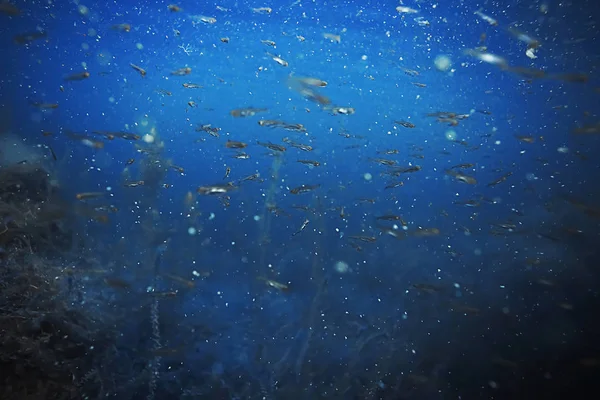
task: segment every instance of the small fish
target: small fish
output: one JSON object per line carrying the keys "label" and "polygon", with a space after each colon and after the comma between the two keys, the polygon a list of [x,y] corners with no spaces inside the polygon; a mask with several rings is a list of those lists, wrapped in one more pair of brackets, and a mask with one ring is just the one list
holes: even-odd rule
{"label": "small fish", "polygon": [[408,128],[415,128],[415,126],[414,124],[407,121],[401,120],[397,121],[394,121],[394,123],[402,126]]}
{"label": "small fish", "polygon": [[256,115],[256,113],[269,111],[268,110],[267,108],[259,108],[249,107],[247,108],[235,109],[230,111],[230,115],[237,118],[243,117],[247,117]]}
{"label": "small fish", "polygon": [[472,185],[477,183],[477,180],[473,177],[469,176],[453,170],[448,170],[447,169],[446,174],[453,177],[460,182],[466,183]]}
{"label": "small fish", "polygon": [[307,165],[310,165],[314,167],[317,167],[321,165],[321,163],[317,161],[309,160],[297,160],[297,162]]}
{"label": "small fish", "polygon": [[309,219],[305,219],[302,224],[298,231],[297,231],[291,235],[294,236],[295,236],[301,232],[306,228],[309,223]]}
{"label": "small fish", "polygon": [[535,137],[531,136],[521,135],[514,135],[516,139],[522,142],[531,144],[535,142]]}
{"label": "small fish", "polygon": [[488,187],[495,186],[507,180],[507,178],[511,176],[514,173],[512,172],[507,172],[507,173],[503,175],[497,179],[491,182],[487,185]]}
{"label": "small fish", "polygon": [[274,47],[276,47],[276,43],[274,41],[270,40],[261,40],[261,44],[262,43],[269,46]]}
{"label": "small fish", "polygon": [[174,12],[179,12],[183,10],[178,6],[174,4],[169,4],[167,7],[169,11]]}
{"label": "small fish", "polygon": [[360,241],[368,243],[372,243],[376,241],[377,239],[374,237],[370,236],[352,235],[354,236],[349,236],[348,239],[353,240]]}
{"label": "small fish", "polygon": [[106,194],[103,192],[81,192],[83,193],[79,193],[75,196],[77,200],[87,200],[102,197]]}
{"label": "small fish", "polygon": [[284,67],[288,67],[289,65],[289,63],[285,60],[280,57],[267,52],[266,54],[274,60],[275,62]]}
{"label": "small fish", "polygon": [[245,177],[241,179],[240,178],[240,182],[249,181],[254,181],[260,178],[260,174],[261,173],[257,172],[253,174]]}
{"label": "small fish", "polygon": [[176,275],[165,273],[163,276],[178,283],[191,289],[195,287],[195,283],[194,281],[183,278]]}
{"label": "small fish", "polygon": [[309,192],[317,189],[320,187],[320,183],[316,185],[302,185],[289,190],[291,194],[299,194]]}
{"label": "small fish", "polygon": [[198,88],[203,88],[203,86],[197,84],[191,83],[184,83],[181,85],[185,88],[195,89]]}
{"label": "small fish", "polygon": [[247,147],[247,144],[243,142],[237,141],[228,140],[225,145],[227,149],[228,148],[237,149],[242,149]]}
{"label": "small fish", "polygon": [[127,23],[124,23],[120,24],[116,24],[111,26],[111,29],[116,31],[123,32],[130,32],[131,30],[131,25]]}
{"label": "small fish", "polygon": [[394,182],[390,183],[385,186],[385,189],[391,189],[399,187],[404,186],[404,185],[403,181],[397,181],[399,182]]}
{"label": "small fish", "polygon": [[420,291],[430,294],[434,294],[443,291],[444,289],[443,287],[436,285],[429,284],[425,283],[416,283],[411,285],[414,288]]}
{"label": "small fish", "polygon": [[172,164],[168,166],[182,175],[185,173],[185,169],[183,167]]}
{"label": "small fish", "polygon": [[171,72],[170,74],[173,76],[180,76],[189,75],[192,71],[193,70],[189,67],[183,67],[185,68],[180,68]]}
{"label": "small fish", "polygon": [[221,37],[220,40],[223,43],[229,43],[230,40],[229,37]]}
{"label": "small fish", "polygon": [[46,146],[48,150],[49,150],[54,161],[57,161],[57,157],[53,149],[50,145],[48,145]]}
{"label": "small fish", "polygon": [[327,86],[327,82],[320,79],[311,77],[307,77],[293,76],[292,79],[303,85],[317,87],[325,87]]}
{"label": "small fish", "polygon": [[424,237],[437,236],[440,234],[440,230],[437,228],[420,228],[420,227],[416,230],[409,233],[413,236],[420,237]]}
{"label": "small fish", "polygon": [[13,41],[17,44],[22,45],[26,45],[36,40],[42,39],[47,37],[46,33],[42,31],[37,31],[39,32],[35,32],[18,35],[13,38]]}
{"label": "small fish", "polygon": [[334,43],[341,43],[341,36],[339,35],[334,34],[330,33],[323,33],[323,36],[324,38],[329,40]]}
{"label": "small fish", "polygon": [[269,142],[264,143],[264,142],[257,141],[257,144],[268,148],[271,150],[279,152],[285,152],[287,149],[283,146],[279,145]]}
{"label": "small fish", "polygon": [[401,14],[414,14],[420,12],[417,10],[409,7],[403,6],[397,6],[396,9],[397,12]]}
{"label": "small fish", "polygon": [[215,24],[217,21],[217,19],[213,17],[210,17],[201,15],[195,17],[195,20],[201,22],[205,24]]}
{"label": "small fish", "polygon": [[232,158],[241,159],[249,159],[250,157],[250,155],[244,152],[239,152],[231,156]]}
{"label": "small fish", "polygon": [[406,226],[407,226],[406,220],[405,222],[402,217],[394,214],[386,214],[388,215],[383,215],[375,218],[378,220],[393,221],[397,221],[401,223],[401,225]]}
{"label": "small fish", "polygon": [[122,279],[118,278],[112,278],[106,277],[108,278],[104,278],[104,282],[109,286],[116,289],[128,289],[132,286],[131,285],[130,283]]}
{"label": "small fish", "polygon": [[136,187],[144,185],[145,182],[142,180],[138,181],[127,182],[122,185],[125,187]]}
{"label": "small fish", "polygon": [[331,109],[332,114],[335,115],[351,115],[355,113],[355,109],[351,107],[335,107]]}
{"label": "small fish", "polygon": [[134,64],[130,63],[130,66],[135,70],[140,73],[141,76],[144,77],[146,76],[147,72],[142,68]]}
{"label": "small fish", "polygon": [[378,164],[388,166],[394,166],[398,163],[394,160],[392,160],[380,158],[371,158],[370,161],[372,161]]}
{"label": "small fish", "polygon": [[272,12],[272,8],[268,7],[260,7],[256,8],[251,8],[251,11],[258,14],[271,14]]}
{"label": "small fish", "polygon": [[297,148],[303,151],[309,152],[313,151],[313,147],[312,146],[299,143],[297,143],[293,141],[286,137],[282,141],[286,143],[295,148]]}
{"label": "small fish", "polygon": [[21,11],[16,6],[12,4],[7,1],[4,1],[0,2],[0,13],[10,16],[17,16],[21,14]]}
{"label": "small fish", "polygon": [[238,188],[231,183],[225,184],[220,184],[205,186],[201,186],[196,189],[197,193],[201,195],[221,195],[229,192]]}
{"label": "small fish", "polygon": [[29,103],[34,107],[41,109],[56,109],[60,106],[56,103],[52,103],[34,102]]}
{"label": "small fish", "polygon": [[483,8],[480,8],[480,9],[474,12],[474,14],[478,15],[481,19],[488,23],[492,26],[498,26],[498,21],[495,19],[483,13]]}
{"label": "small fish", "polygon": [[85,72],[75,73],[68,76],[63,80],[67,81],[79,81],[84,80],[90,77],[90,73],[87,71],[83,71]]}
{"label": "small fish", "polygon": [[448,169],[469,169],[474,167],[476,165],[472,163],[460,163],[462,164],[458,164],[451,167]]}
{"label": "small fish", "polygon": [[223,178],[223,179],[227,179],[229,176],[231,172],[231,168],[230,167],[226,167],[225,174]]}
{"label": "small fish", "polygon": [[280,291],[285,292],[289,291],[289,286],[273,280],[264,278],[259,278],[259,279],[264,281],[266,285],[270,287]]}

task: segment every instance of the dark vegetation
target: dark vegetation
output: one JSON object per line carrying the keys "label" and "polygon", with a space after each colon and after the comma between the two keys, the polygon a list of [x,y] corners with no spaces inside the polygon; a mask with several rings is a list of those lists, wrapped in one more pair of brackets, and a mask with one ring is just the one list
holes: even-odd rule
{"label": "dark vegetation", "polygon": [[[100,278],[90,284],[77,273],[77,269],[91,271],[103,267],[91,245],[80,237],[81,210],[61,198],[60,191],[42,165],[25,163],[0,168],[0,379],[0,400],[134,399],[384,399],[495,398],[565,398],[593,384],[600,350],[595,342],[600,332],[587,318],[600,307],[597,292],[579,290],[598,280],[597,252],[586,252],[579,269],[588,271],[585,284],[562,273],[564,292],[582,292],[571,297],[574,311],[568,319],[558,312],[541,310],[527,323],[495,313],[485,313],[477,319],[454,313],[455,318],[440,317],[433,308],[428,316],[427,306],[437,302],[435,294],[407,305],[409,312],[440,322],[422,328],[426,334],[410,337],[399,315],[383,315],[354,322],[350,328],[341,328],[342,323],[322,321],[321,314],[334,316],[335,298],[325,276],[316,283],[305,314],[284,324],[259,317],[235,322],[236,327],[220,327],[210,323],[210,310],[204,324],[183,316],[183,296],[168,299],[139,295],[148,284],[160,289],[161,254],[153,249],[167,237],[151,227],[157,224],[156,214],[141,222],[146,234],[137,245],[150,250],[142,252],[145,267],[135,273],[141,287],[110,288]],[[227,329],[245,331],[251,358],[237,366],[221,362],[206,340],[224,338]],[[147,183],[144,205],[150,209],[158,187],[166,170],[151,160],[143,172]],[[348,336],[345,356],[334,358],[330,353],[342,340],[328,333],[337,330]],[[561,344],[543,338],[554,325],[557,332],[571,332]],[[524,300],[535,304],[538,294],[523,283]],[[405,361],[413,346],[425,351],[410,362]],[[501,358],[493,349],[515,349]],[[313,259],[315,271],[319,271],[319,259]],[[272,338],[265,344],[266,330]]]}

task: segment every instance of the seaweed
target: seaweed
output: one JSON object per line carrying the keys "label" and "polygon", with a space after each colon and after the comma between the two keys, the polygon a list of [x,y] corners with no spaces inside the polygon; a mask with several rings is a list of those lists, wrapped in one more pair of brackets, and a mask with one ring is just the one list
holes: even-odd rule
{"label": "seaweed", "polygon": [[71,251],[73,231],[69,227],[69,213],[58,193],[58,187],[52,183],[49,173],[39,164],[17,164],[0,168],[0,368],[3,372],[0,377],[0,399],[82,399],[90,390],[90,384],[98,378],[97,368],[115,357],[113,334],[104,328],[108,321],[96,315],[92,317],[72,305],[68,300],[62,287],[62,261]]}

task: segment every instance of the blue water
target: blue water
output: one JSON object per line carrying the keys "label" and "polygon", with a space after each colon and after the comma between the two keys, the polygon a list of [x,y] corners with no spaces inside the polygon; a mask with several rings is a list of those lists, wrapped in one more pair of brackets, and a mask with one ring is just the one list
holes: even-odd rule
{"label": "blue water", "polygon": [[[78,281],[79,298],[69,298],[74,308],[113,317],[118,334],[115,357],[124,371],[102,371],[106,387],[89,386],[89,398],[405,399],[524,398],[570,374],[585,376],[595,369],[578,363],[580,359],[599,359],[600,349],[583,345],[599,331],[589,326],[588,306],[598,303],[598,186],[598,135],[574,135],[575,127],[598,124],[598,9],[594,2],[403,2],[419,13],[398,15],[395,2],[301,2],[178,2],[181,12],[170,12],[165,2],[82,2],[86,10],[71,2],[15,2],[21,16],[0,15],[2,132],[29,147],[53,173],[66,199],[76,207],[79,192],[108,192],[88,204],[115,206],[107,224],[79,214],[77,235],[85,250],[78,268],[103,270]],[[584,73],[588,82],[527,78],[466,55],[464,50],[484,45],[512,66],[539,69],[551,74]],[[289,88],[290,74],[325,79],[327,87],[313,89],[337,106],[355,108],[354,115],[336,115]],[[234,182],[258,172],[262,181],[245,181],[229,194],[228,206],[217,196],[196,196],[197,187]],[[526,45],[506,31],[512,23],[541,42],[536,59],[526,57]],[[390,180],[373,158],[395,160],[397,167],[420,166],[422,170]],[[93,130],[123,131],[154,139],[152,144],[93,136]],[[261,118],[304,124],[307,134],[258,126]],[[461,162],[475,164],[463,172],[477,180],[475,185],[460,182],[444,172]],[[469,115],[453,127],[426,115],[443,111]],[[234,159],[226,140],[245,141],[250,159]],[[48,36],[23,46],[13,42],[14,35],[44,30]],[[93,149],[68,137],[70,131],[104,142],[103,149]],[[232,118],[230,110],[251,107],[269,110],[246,118]],[[276,157],[256,141],[286,145],[287,151]],[[201,123],[220,128],[218,138],[194,130]],[[449,70],[439,70],[433,61],[442,54],[453,62]],[[281,141],[286,137],[315,149],[308,154]],[[387,213],[401,216],[407,226],[375,219]],[[105,283],[105,273],[129,283],[128,289]],[[312,192],[295,195],[289,189],[303,185],[321,185]],[[499,22],[493,27],[473,13],[480,8]],[[192,23],[192,14],[217,18],[214,24]],[[65,81],[65,77],[87,70],[91,77],[81,81]],[[177,291],[175,298],[154,299],[151,292]],[[42,110],[31,105],[36,102],[59,104],[57,109]],[[190,76],[172,76],[170,71],[191,66]],[[267,279],[289,286],[286,292],[267,286]],[[271,6],[271,15],[253,13],[251,7]],[[157,157],[139,153],[137,147],[159,149]],[[438,236],[420,237],[420,229],[439,229]],[[279,66],[266,52],[288,60],[289,67]],[[296,160],[317,160],[321,165],[310,169]],[[130,32],[115,31],[111,25],[130,23]],[[379,229],[395,225],[399,240]],[[323,33],[341,34],[340,44],[324,38]],[[351,236],[374,237],[373,243],[356,242]],[[479,205],[471,208],[454,203],[476,199]],[[267,202],[283,210],[280,215],[267,211]],[[130,62],[148,71],[144,78],[130,66]],[[204,86],[196,90],[181,87],[186,81]],[[141,187],[124,187],[125,182],[145,180]],[[517,140],[515,135],[532,136],[534,144]],[[487,185],[507,173],[512,173],[503,183]],[[415,128],[404,128],[393,121],[410,121]],[[401,180],[404,186],[386,189],[387,184]],[[275,40],[274,49],[259,40]],[[56,162],[44,146],[53,147]],[[396,148],[399,154],[377,153]],[[292,206],[310,206],[309,213]],[[420,27],[417,16],[430,23]],[[411,77],[403,69],[419,71]],[[194,202],[184,202],[189,191]],[[511,230],[497,224],[515,224]]]}

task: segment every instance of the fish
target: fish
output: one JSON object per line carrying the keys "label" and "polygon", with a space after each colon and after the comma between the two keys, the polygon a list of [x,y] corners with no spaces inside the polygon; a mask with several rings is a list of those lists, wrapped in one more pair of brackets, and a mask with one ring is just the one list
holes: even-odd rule
{"label": "fish", "polygon": [[453,177],[460,182],[466,183],[472,185],[477,183],[477,181],[474,177],[466,175],[462,173],[452,170],[446,170],[446,174]]}
{"label": "fish", "polygon": [[146,76],[147,72],[142,68],[132,63],[130,63],[130,66],[135,70],[140,73],[141,76],[144,77]]}
{"label": "fish", "polygon": [[331,109],[331,113],[334,115],[351,115],[355,113],[355,109],[351,107],[334,107]]}
{"label": "fish", "polygon": [[304,184],[297,187],[290,189],[290,193],[293,194],[299,194],[309,192],[318,189],[320,186],[320,184],[314,185],[304,185]]}
{"label": "fish", "polygon": [[84,72],[76,73],[72,74],[68,76],[63,80],[67,81],[79,81],[84,80],[90,77],[90,73],[87,71],[82,71]]}
{"label": "fish", "polygon": [[401,14],[414,14],[420,12],[417,10],[409,7],[403,6],[397,6],[396,9],[397,12]]}
{"label": "fish", "polygon": [[180,277],[179,276],[167,273],[165,273],[161,275],[163,276],[178,283],[191,289],[195,287],[195,282],[192,280],[187,279]]}
{"label": "fish", "polygon": [[400,121],[394,121],[394,123],[402,126],[408,128],[415,128],[415,126],[414,124],[403,120],[398,120]]}
{"label": "fish", "polygon": [[279,152],[285,152],[287,149],[283,146],[279,145],[269,142],[263,142],[257,141],[257,144],[270,149],[271,150]]}
{"label": "fish", "polygon": [[10,3],[7,1],[4,1],[0,2],[0,13],[10,16],[18,16],[21,14],[21,10],[14,5]]}
{"label": "fish", "polygon": [[272,8],[268,7],[260,7],[256,8],[251,8],[251,11],[258,14],[271,14],[272,12]]}
{"label": "fish", "polygon": [[35,32],[27,33],[19,35],[18,35],[13,38],[14,43],[21,45],[26,45],[31,43],[36,40],[43,39],[47,37],[47,33],[44,31],[39,31]]}
{"label": "fish", "polygon": [[323,80],[316,78],[310,77],[294,76],[290,75],[290,78],[294,80],[302,85],[316,87],[325,87],[327,86],[327,82]]}
{"label": "fish", "polygon": [[260,112],[265,112],[269,110],[266,108],[260,108],[248,107],[246,108],[235,109],[230,111],[230,115],[237,118],[253,116]]}
{"label": "fish", "polygon": [[87,200],[101,197],[105,196],[105,192],[83,192],[76,194],[75,198],[78,200]]}
{"label": "fish", "polygon": [[56,103],[52,103],[36,102],[31,102],[30,104],[34,107],[41,109],[56,109],[60,106]]}
{"label": "fish", "polygon": [[250,155],[244,152],[238,152],[230,157],[240,159],[249,159],[250,157]]}
{"label": "fish", "polygon": [[535,137],[531,136],[523,135],[514,135],[514,137],[518,140],[522,142],[531,144],[535,142]]}
{"label": "fish", "polygon": [[321,165],[321,163],[317,161],[309,160],[297,160],[297,162],[307,165],[310,165],[314,167],[317,167]]}
{"label": "fish", "polygon": [[507,180],[507,178],[514,174],[511,172],[510,171],[505,174],[491,182],[487,185],[488,187],[495,186]]}
{"label": "fish", "polygon": [[200,22],[206,24],[215,24],[217,21],[218,20],[214,17],[210,17],[202,15],[199,15],[195,16],[191,16],[192,20],[195,22]]}
{"label": "fish", "polygon": [[272,58],[275,62],[284,67],[288,67],[289,65],[289,63],[287,61],[280,57],[275,55],[268,52],[266,52],[267,55]]}
{"label": "fish", "polygon": [[420,291],[430,294],[434,294],[440,292],[444,290],[444,288],[438,285],[429,284],[425,283],[415,283],[410,286]]}
{"label": "fish", "polygon": [[193,83],[184,83],[181,85],[185,88],[195,89],[196,88],[203,88],[203,86]]}
{"label": "fish", "polygon": [[122,185],[125,187],[137,187],[142,186],[146,183],[144,182],[146,181],[141,180],[137,181],[126,182]]}
{"label": "fish", "polygon": [[312,146],[299,143],[295,142],[290,139],[286,137],[281,140],[286,143],[295,148],[297,148],[303,151],[309,152],[314,150]]}
{"label": "fish", "polygon": [[261,44],[262,43],[269,46],[274,47],[276,47],[276,43],[274,41],[270,40],[261,40]]}
{"label": "fish", "polygon": [[170,74],[174,76],[180,76],[189,75],[192,71],[193,70],[189,67],[185,67],[172,71]]}
{"label": "fish", "polygon": [[334,34],[330,33],[323,33],[323,37],[326,39],[328,39],[332,42],[337,43],[341,43],[341,36],[339,35]]}
{"label": "fish", "polygon": [[220,195],[225,194],[238,188],[231,183],[231,182],[226,184],[218,184],[205,186],[201,186],[196,189],[197,193],[201,195]]}
{"label": "fish", "polygon": [[289,291],[289,286],[285,284],[278,282],[274,280],[268,279],[261,277],[257,278],[264,281],[266,285],[270,287],[280,291],[285,292]]}
{"label": "fish", "polygon": [[247,147],[247,144],[243,142],[237,141],[227,140],[226,145],[225,143],[226,148],[238,149],[242,149]]}
{"label": "fish", "polygon": [[475,14],[481,18],[483,20],[492,26],[498,26],[498,21],[495,19],[483,13],[483,8],[480,8],[480,9],[474,12],[474,14]]}
{"label": "fish", "polygon": [[56,154],[53,149],[50,145],[46,145],[46,148],[49,150],[54,161],[57,161],[57,157]]}
{"label": "fish", "polygon": [[115,24],[111,26],[111,29],[116,31],[123,32],[130,32],[131,30],[131,25],[127,23],[124,23],[120,24]]}
{"label": "fish", "polygon": [[353,240],[369,243],[372,243],[376,241],[377,240],[375,237],[371,236],[358,235],[354,235],[352,236],[348,236],[348,239]]}
{"label": "fish", "polygon": [[306,228],[309,223],[309,219],[305,219],[302,224],[298,231],[297,231],[291,235],[294,236],[295,236],[301,232]]}

